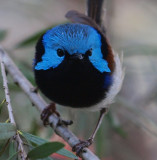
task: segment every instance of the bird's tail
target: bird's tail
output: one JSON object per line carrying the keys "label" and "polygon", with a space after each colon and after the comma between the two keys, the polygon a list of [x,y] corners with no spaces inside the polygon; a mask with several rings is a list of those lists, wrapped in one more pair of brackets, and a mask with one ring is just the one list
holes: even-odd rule
{"label": "bird's tail", "polygon": [[94,20],[97,24],[98,25],[103,29],[104,29],[104,28],[103,24],[102,19],[104,15],[104,11],[103,6],[104,0],[87,0],[87,16]]}

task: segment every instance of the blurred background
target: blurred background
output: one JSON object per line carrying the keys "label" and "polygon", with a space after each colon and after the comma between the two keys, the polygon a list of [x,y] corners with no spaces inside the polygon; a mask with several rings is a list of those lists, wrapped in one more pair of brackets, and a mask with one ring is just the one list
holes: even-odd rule
{"label": "blurred background", "polygon": [[[104,22],[107,28],[107,36],[115,51],[119,53],[124,52],[124,57],[125,77],[121,92],[117,97],[114,104],[111,105],[110,112],[105,118],[95,140],[93,149],[102,160],[156,160],[157,154],[156,150],[157,146],[157,18],[157,0],[106,0],[104,7],[105,11]],[[73,9],[80,11],[84,13],[86,8],[86,1],[84,0],[28,0],[0,0],[0,43],[7,51],[16,63],[25,76],[35,85],[32,67],[32,60],[34,57],[35,45],[37,37],[47,29],[58,24],[67,22],[64,16],[68,10]],[[43,127],[39,113],[26,96],[21,89],[14,84],[11,78],[8,75],[11,99],[14,111],[14,115],[19,129],[39,136],[46,139],[54,139],[52,129]],[[58,106],[58,109],[64,119],[71,119],[75,122],[70,128],[77,136],[83,139],[87,139],[90,135],[97,120],[99,113],[77,111],[77,113],[66,108],[62,108]],[[0,117],[0,121],[3,122],[9,117],[7,111],[4,106]],[[0,74],[0,103],[4,98],[4,93],[2,87],[2,79]]]}

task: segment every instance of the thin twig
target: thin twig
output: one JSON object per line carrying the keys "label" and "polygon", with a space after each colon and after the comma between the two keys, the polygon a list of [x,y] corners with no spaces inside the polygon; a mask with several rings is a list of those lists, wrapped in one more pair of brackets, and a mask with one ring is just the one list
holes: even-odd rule
{"label": "thin twig", "polygon": [[[24,76],[19,70],[15,64],[6,52],[0,47],[0,56],[1,56],[3,61],[6,68],[6,69],[13,79],[15,83],[19,85],[29,98],[30,100],[36,107],[40,112],[42,112],[44,108],[48,105],[39,94],[33,91],[33,87],[34,88],[32,85]],[[50,125],[59,136],[60,136],[72,147],[79,143],[79,139],[65,126],[62,125],[60,126],[57,125],[59,120],[59,118],[54,115],[51,115],[49,118],[49,123],[52,125]],[[86,149],[85,147],[84,152],[82,152],[80,156],[85,160],[99,160],[99,158],[95,155],[87,148]]]}
{"label": "thin twig", "polygon": [[[1,69],[3,81],[3,86],[5,93],[7,107],[9,115],[10,123],[13,123],[16,127],[16,123],[14,118],[13,111],[11,104],[10,96],[8,87],[8,83],[6,74],[5,70],[5,66],[1,55],[0,56]],[[23,147],[23,143],[20,137],[18,132],[17,131],[16,138],[16,139],[18,143],[18,149],[20,156],[20,157],[22,160],[26,160],[27,155]]]}
{"label": "thin twig", "polygon": [[15,125],[16,125],[15,120],[13,114],[12,106],[11,105],[9,92],[7,79],[5,70],[4,61],[3,63],[2,58],[0,61],[1,65],[1,69],[3,80],[3,86],[5,93],[7,107],[9,115],[10,122],[14,124]]}
{"label": "thin twig", "polygon": [[19,133],[17,131],[16,139],[18,143],[18,149],[20,157],[22,160],[26,160],[27,159],[28,160],[27,155],[25,151],[23,146],[23,142],[20,137]]}

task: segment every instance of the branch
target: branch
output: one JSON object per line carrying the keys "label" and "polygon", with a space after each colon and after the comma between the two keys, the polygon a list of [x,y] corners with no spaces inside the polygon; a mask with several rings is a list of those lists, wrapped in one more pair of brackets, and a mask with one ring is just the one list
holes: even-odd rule
{"label": "branch", "polygon": [[13,117],[13,112],[10,100],[10,96],[9,92],[7,79],[5,70],[4,61],[3,63],[2,59],[0,59],[1,67],[2,76],[3,80],[3,86],[5,93],[7,107],[9,115],[10,122],[14,124],[15,125],[16,125],[15,122],[14,115]]}
{"label": "branch", "polygon": [[[48,105],[42,98],[39,94],[34,92],[33,90],[34,88],[32,85],[24,76],[19,70],[15,64],[6,52],[0,47],[0,56],[1,56],[7,71],[12,77],[15,83],[19,85],[29,98],[30,100],[36,107],[40,112],[40,114],[47,105]],[[57,126],[59,119],[56,115],[52,115],[49,117],[49,121],[50,125],[59,136],[60,136],[72,147],[79,143],[79,139],[65,126],[61,125],[62,126]],[[87,148],[85,148],[84,151],[80,156],[85,160],[99,160],[99,158],[95,155]]]}
{"label": "branch", "polygon": [[23,142],[20,137],[19,133],[17,131],[16,140],[18,143],[18,149],[20,157],[22,160],[26,160],[27,159],[28,160],[27,155],[25,151],[23,146]]}
{"label": "branch", "polygon": [[[8,86],[7,76],[6,75],[4,63],[1,54],[0,57],[1,69],[3,81],[3,86],[5,93],[7,107],[9,115],[10,123],[13,123],[16,127],[16,123],[14,118],[13,111],[11,104],[10,96]],[[15,138],[16,136],[16,140],[18,143],[18,148],[19,154],[22,160],[26,160],[27,155],[25,151],[23,146],[23,142],[20,137],[18,132],[17,131]]]}

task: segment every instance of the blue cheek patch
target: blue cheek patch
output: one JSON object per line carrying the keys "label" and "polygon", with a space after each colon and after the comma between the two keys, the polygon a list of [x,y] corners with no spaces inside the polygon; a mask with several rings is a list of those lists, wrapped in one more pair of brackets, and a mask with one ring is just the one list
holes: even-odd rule
{"label": "blue cheek patch", "polygon": [[46,70],[51,68],[55,68],[63,61],[64,57],[63,55],[63,57],[59,57],[56,52],[56,50],[50,49],[46,48],[48,49],[45,49],[45,52],[43,56],[42,57],[42,61],[37,63],[37,65],[35,67],[36,70]]}
{"label": "blue cheek patch", "polygon": [[108,66],[108,62],[104,59],[103,59],[102,55],[101,50],[102,49],[98,48],[94,50],[93,49],[92,56],[89,57],[90,62],[92,63],[94,67],[102,73],[105,72],[111,72],[111,71]]}

